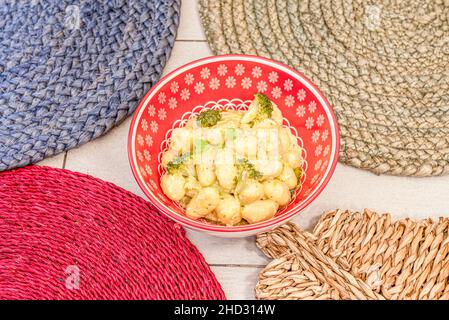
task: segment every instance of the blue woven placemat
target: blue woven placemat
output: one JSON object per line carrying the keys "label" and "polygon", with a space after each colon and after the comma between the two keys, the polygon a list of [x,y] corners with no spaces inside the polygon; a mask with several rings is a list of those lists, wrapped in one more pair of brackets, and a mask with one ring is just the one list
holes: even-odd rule
{"label": "blue woven placemat", "polygon": [[80,145],[105,133],[132,113],[141,97],[159,78],[173,46],[179,21],[180,0],[89,1],[29,0],[3,1],[0,7],[0,171],[29,164]]}

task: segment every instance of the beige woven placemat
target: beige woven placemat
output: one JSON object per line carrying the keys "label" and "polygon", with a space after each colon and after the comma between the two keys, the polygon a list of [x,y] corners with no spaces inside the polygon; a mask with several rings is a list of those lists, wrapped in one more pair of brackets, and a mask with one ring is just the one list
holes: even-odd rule
{"label": "beige woven placemat", "polygon": [[312,80],[324,93],[335,109],[341,130],[341,161],[348,164],[378,173],[413,176],[426,176],[448,174],[449,168],[449,2],[444,0],[406,1],[377,0],[371,1],[331,0],[200,0],[200,14],[210,47],[216,54],[239,53],[252,54],[269,57],[294,67]]}
{"label": "beige woven placemat", "polygon": [[323,215],[311,233],[300,230],[296,225],[289,223],[270,232],[257,235],[257,246],[268,256],[274,258],[260,273],[255,291],[257,299],[418,299],[449,299],[449,218],[440,218],[436,224],[430,219],[415,221],[408,219],[392,222],[389,214],[377,214],[367,210],[361,213],[338,210],[329,212]]}

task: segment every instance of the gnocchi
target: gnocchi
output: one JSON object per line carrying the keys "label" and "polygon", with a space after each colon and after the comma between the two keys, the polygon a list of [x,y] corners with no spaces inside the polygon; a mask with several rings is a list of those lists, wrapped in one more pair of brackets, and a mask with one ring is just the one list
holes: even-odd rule
{"label": "gnocchi", "polygon": [[286,183],[289,189],[293,189],[297,186],[298,182],[298,178],[295,173],[295,172],[288,164],[284,164],[283,170],[282,171],[279,177],[280,180]]}
{"label": "gnocchi", "polygon": [[274,179],[273,180],[265,181],[263,185],[264,189],[265,196],[269,199],[273,200],[279,204],[280,206],[284,206],[290,202],[291,198],[290,191],[288,185],[284,182]]}
{"label": "gnocchi", "polygon": [[198,218],[206,216],[210,213],[216,208],[219,203],[220,198],[217,188],[207,187],[200,190],[198,194],[193,197],[187,205],[186,210],[187,215],[193,218]]}
{"label": "gnocchi", "polygon": [[215,211],[217,216],[218,221],[226,225],[235,225],[239,223],[242,219],[241,212],[241,205],[238,199],[228,194],[224,194]]}
{"label": "gnocchi", "polygon": [[184,127],[173,130],[167,150],[162,154],[161,163],[164,172],[160,180],[162,190],[168,198],[179,203],[185,210],[185,214],[192,219],[204,219],[213,223],[231,226],[249,223],[256,223],[270,219],[276,214],[279,209],[288,205],[294,192],[300,185],[303,161],[301,147],[297,144],[297,139],[287,127],[282,126],[283,118],[281,110],[263,94],[258,93],[246,111],[217,110],[209,109],[189,119]]}
{"label": "gnocchi", "polygon": [[176,201],[180,200],[184,197],[185,193],[185,178],[180,174],[164,174],[161,178],[161,187],[164,193],[172,200]]}
{"label": "gnocchi", "polygon": [[279,204],[275,201],[271,200],[258,200],[243,207],[242,212],[242,217],[250,223],[255,223],[267,220],[273,217],[279,208]]}
{"label": "gnocchi", "polygon": [[248,204],[257,200],[261,200],[264,195],[264,188],[262,184],[260,182],[256,181],[248,181],[242,185],[239,192],[238,191],[239,198],[243,205],[244,204]]}

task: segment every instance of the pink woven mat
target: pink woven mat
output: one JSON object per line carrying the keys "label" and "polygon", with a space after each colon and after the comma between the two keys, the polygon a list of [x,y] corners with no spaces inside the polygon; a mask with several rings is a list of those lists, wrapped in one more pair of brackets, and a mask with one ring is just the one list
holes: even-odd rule
{"label": "pink woven mat", "polygon": [[53,168],[33,166],[7,172],[0,173],[0,299],[226,299],[222,289],[202,256],[186,237],[184,229],[170,221],[142,199],[112,184],[86,175]]}

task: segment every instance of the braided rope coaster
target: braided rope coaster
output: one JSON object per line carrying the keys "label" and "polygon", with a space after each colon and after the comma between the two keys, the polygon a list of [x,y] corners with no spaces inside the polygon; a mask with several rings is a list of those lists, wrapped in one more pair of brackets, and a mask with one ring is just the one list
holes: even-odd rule
{"label": "braided rope coaster", "polygon": [[179,21],[180,0],[92,1],[62,1],[58,0],[12,1],[0,0],[0,171],[26,165],[85,143],[107,132],[133,112],[139,100],[150,86],[157,82],[173,46]]}
{"label": "braided rope coaster", "polygon": [[323,214],[312,233],[300,230],[296,225],[289,223],[270,232],[261,234],[257,238],[257,245],[266,255],[275,259],[262,270],[255,290],[257,299],[418,299],[449,299],[449,218],[440,218],[436,224],[430,219],[415,221],[408,219],[392,222],[389,214],[377,214],[367,210],[363,213],[355,213],[338,210]]}
{"label": "braided rope coaster", "polygon": [[0,173],[0,299],[214,299],[225,299],[224,294],[214,275],[200,253],[186,237],[184,229],[156,211],[150,204],[139,197],[112,184],[86,175],[65,170],[46,167],[32,166]]}
{"label": "braided rope coaster", "polygon": [[[398,1],[378,0],[374,1],[328,0],[200,0],[200,13],[208,41],[213,52],[217,54],[238,53],[253,54],[269,57],[294,67],[312,80],[323,92],[334,107],[340,126],[342,140],[340,157],[342,162],[378,173],[412,176],[427,176],[449,174],[449,19],[449,6],[447,1]],[[299,101],[295,101],[295,107],[303,109]]]}

